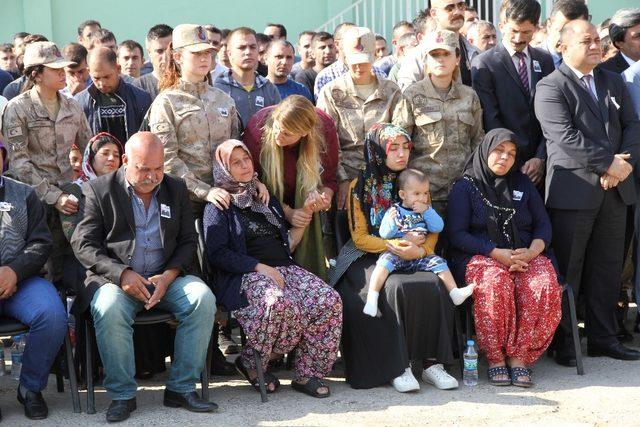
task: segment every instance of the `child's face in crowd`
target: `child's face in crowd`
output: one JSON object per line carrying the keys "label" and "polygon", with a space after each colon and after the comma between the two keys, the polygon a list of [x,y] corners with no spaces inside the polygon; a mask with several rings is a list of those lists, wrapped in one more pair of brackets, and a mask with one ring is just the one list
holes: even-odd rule
{"label": "child's face in crowd", "polygon": [[78,178],[80,175],[82,171],[82,166],[81,168],[82,160],[82,155],[79,150],[71,150],[69,154],[69,161],[74,173],[74,178]]}
{"label": "child's face in crowd", "polygon": [[410,178],[406,181],[404,189],[399,190],[399,197],[401,198],[403,207],[411,209],[415,209],[417,204],[428,205],[430,202],[430,186],[428,181],[421,182],[421,181],[415,178]]}

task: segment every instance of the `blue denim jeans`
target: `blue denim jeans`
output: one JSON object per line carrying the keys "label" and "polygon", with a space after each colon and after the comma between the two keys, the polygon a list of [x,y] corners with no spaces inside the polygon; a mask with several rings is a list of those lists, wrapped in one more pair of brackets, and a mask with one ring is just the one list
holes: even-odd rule
{"label": "blue denim jeans", "polygon": [[32,277],[18,283],[18,291],[8,299],[0,301],[0,313],[14,318],[30,327],[29,334],[23,356],[20,383],[29,390],[36,392],[43,390],[46,386],[50,370],[56,356],[61,347],[67,328],[67,315],[61,300],[54,287],[50,282],[39,277]]}
{"label": "blue denim jeans", "polygon": [[[207,286],[197,277],[188,275],[176,279],[169,287],[165,295],[156,307],[174,314],[178,322],[174,346],[174,358],[166,385],[169,390],[180,393],[194,391],[204,365],[213,326],[216,308],[215,297]],[[136,392],[134,347],[132,337],[133,331],[132,327],[137,313],[145,309],[143,303],[128,295],[119,287],[114,284],[105,284],[96,291],[91,303],[91,311],[94,321],[98,346],[105,371],[104,386],[112,400],[123,400],[135,397]]]}

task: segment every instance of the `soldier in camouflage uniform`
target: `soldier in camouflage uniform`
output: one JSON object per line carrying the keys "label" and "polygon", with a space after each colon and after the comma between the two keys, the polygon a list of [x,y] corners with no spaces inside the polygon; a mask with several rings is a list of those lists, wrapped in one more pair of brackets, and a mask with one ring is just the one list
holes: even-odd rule
{"label": "soldier in camouflage uniform", "polygon": [[446,30],[438,30],[427,35],[425,42],[426,50],[425,65],[427,76],[407,88],[394,122],[404,127],[412,136],[413,148],[409,166],[420,170],[427,174],[431,184],[432,205],[440,215],[444,215],[449,192],[455,180],[461,176],[467,159],[484,137],[482,125],[482,111],[478,96],[471,88],[462,84],[456,77],[459,58],[459,42],[456,34]]}
{"label": "soldier in camouflage uniform", "polygon": [[32,186],[37,196],[46,206],[48,223],[53,239],[54,247],[47,263],[48,279],[53,282],[62,280],[63,256],[70,251],[70,247],[63,233],[58,211],[64,214],[73,214],[79,209],[77,197],[72,197],[60,189],[73,180],[73,171],[69,158],[69,153],[73,144],[83,149],[92,135],[85,115],[77,102],[57,93],[66,86],[64,68],[76,64],[64,60],[55,44],[48,42],[35,42],[28,46],[24,55],[25,74],[28,80],[25,88],[32,87],[13,99],[6,107],[3,113],[1,130],[5,140],[9,154],[9,176]]}
{"label": "soldier in camouflage uniform", "polygon": [[339,162],[337,177],[340,186],[337,206],[339,210],[343,208],[350,181],[356,178],[360,170],[364,165],[364,139],[367,132],[373,124],[381,122],[391,122],[402,95],[398,86],[392,82],[374,75],[371,70],[374,61],[375,37],[369,29],[361,27],[354,27],[347,30],[343,39],[343,47],[345,54],[345,61],[349,68],[349,73],[327,84],[319,94],[317,107],[329,114],[335,120],[340,145]]}
{"label": "soldier in camouflage uniform", "polygon": [[[194,206],[194,215],[201,218],[205,202],[224,205],[224,190],[213,187],[213,156],[218,145],[229,139],[237,139],[239,135],[239,120],[234,101],[225,93],[209,84],[206,79],[208,71],[199,61],[211,63],[213,48],[208,42],[203,27],[196,25],[184,24],[176,27],[173,31],[174,52],[164,72],[169,73],[176,73],[177,78],[170,86],[161,91],[150,108],[149,119],[150,130],[160,138],[164,145],[165,155],[165,171],[185,180]],[[185,74],[197,76],[197,81],[189,81]],[[180,76],[176,63],[184,73]]]}

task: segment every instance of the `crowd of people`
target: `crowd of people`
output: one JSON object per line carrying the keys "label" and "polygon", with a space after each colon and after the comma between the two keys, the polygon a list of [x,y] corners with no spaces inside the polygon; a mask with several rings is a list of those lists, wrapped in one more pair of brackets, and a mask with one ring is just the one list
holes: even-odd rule
{"label": "crowd of people", "polygon": [[[320,399],[332,394],[325,381],[340,353],[350,387],[364,389],[391,383],[398,392],[419,390],[421,381],[442,390],[458,388],[458,380],[446,370],[455,362],[454,312],[456,305],[471,304],[479,351],[488,362],[487,379],[493,386],[533,386],[532,366],[548,350],[559,365],[576,366],[564,284],[574,289],[585,325],[588,355],[639,361],[640,351],[624,345],[630,335],[619,312],[623,289],[631,289],[640,301],[640,273],[623,287],[623,263],[636,263],[640,210],[633,209],[640,189],[635,165],[640,155],[640,8],[621,9],[600,25],[593,25],[584,0],[557,0],[544,23],[537,0],[502,0],[498,29],[461,0],[431,0],[431,7],[394,26],[390,43],[369,29],[345,21],[329,32],[303,31],[292,45],[282,24],[268,24],[263,33],[242,26],[231,30],[196,24],[153,25],[143,46],[132,39],[117,43],[115,35],[93,19],[79,25],[77,41],[61,48],[40,34],[16,33],[13,43],[0,46],[1,135],[0,226],[0,312],[30,326],[17,395],[29,419],[46,419],[48,411],[42,392],[67,329],[67,314],[60,295],[76,295],[71,313],[94,324],[106,392],[112,400],[105,417],[109,422],[125,421],[136,408],[137,378],[147,378],[165,369],[165,356],[172,356],[163,405],[198,412],[214,412],[218,406],[195,393],[209,347],[213,347],[213,374],[241,375],[257,390],[260,359],[268,394],[281,387],[274,368],[285,354],[294,355],[292,389]],[[133,326],[137,313],[154,309],[173,313],[177,325]],[[195,253],[199,235],[204,242],[207,284]],[[243,346],[235,345],[230,330],[237,321],[247,339]],[[220,348],[224,342],[227,354],[238,354],[234,364],[227,361]]]}

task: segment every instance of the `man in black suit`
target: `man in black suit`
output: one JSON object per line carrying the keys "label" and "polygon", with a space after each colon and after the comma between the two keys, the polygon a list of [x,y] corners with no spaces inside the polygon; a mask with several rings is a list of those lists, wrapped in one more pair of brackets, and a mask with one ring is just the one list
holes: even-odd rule
{"label": "man in black suit", "polygon": [[[635,182],[629,177],[640,152],[640,122],[636,115],[627,89],[620,76],[597,68],[601,56],[600,41],[596,28],[587,21],[577,20],[567,23],[561,33],[560,47],[563,57],[563,63],[560,68],[538,83],[535,107],[547,144],[546,204],[549,209],[553,228],[553,246],[561,273],[577,295],[582,286],[586,301],[586,325],[589,355],[610,357],[627,360],[640,360],[640,352],[627,348],[616,340],[617,325],[615,314],[621,279],[625,229],[626,207],[636,202]],[[575,358],[569,345],[570,328],[565,304],[563,308],[563,318],[557,333],[556,362],[566,365],[575,365]]]}
{"label": "man in black suit", "polygon": [[542,182],[546,157],[546,145],[538,121],[535,116],[533,101],[537,82],[554,70],[553,60],[547,52],[528,46],[537,27],[541,11],[540,4],[535,0],[512,0],[502,4],[500,28],[504,36],[501,43],[476,57],[472,64],[473,87],[479,96],[482,106],[485,132],[497,128],[508,128],[516,134],[519,153],[519,165],[536,185]]}
{"label": "man in black suit", "polygon": [[557,48],[560,36],[560,32],[565,24],[572,20],[579,19],[590,20],[589,11],[587,6],[583,0],[557,0],[554,3],[546,25],[547,31],[547,37],[545,43],[540,47],[552,56],[556,70],[562,62],[562,57]]}
{"label": "man in black suit", "polygon": [[215,403],[203,401],[194,390],[203,368],[215,316],[215,298],[207,286],[198,278],[184,273],[193,260],[197,237],[187,190],[183,181],[164,174],[164,152],[162,142],[151,132],[139,132],[128,141],[121,169],[88,182],[84,186],[84,216],[77,226],[71,241],[76,257],[88,271],[86,281],[91,312],[94,322],[98,346],[105,370],[104,386],[113,400],[106,414],[107,422],[124,421],[136,407],[136,388],[132,324],[138,312],[156,307],[172,312],[178,321],[173,362],[164,395],[164,406],[182,407],[195,412],[210,412],[218,408]]}
{"label": "man in black suit", "polygon": [[609,27],[609,35],[614,46],[618,49],[618,53],[600,65],[601,68],[620,74],[640,59],[640,8],[619,9],[611,19]]}

